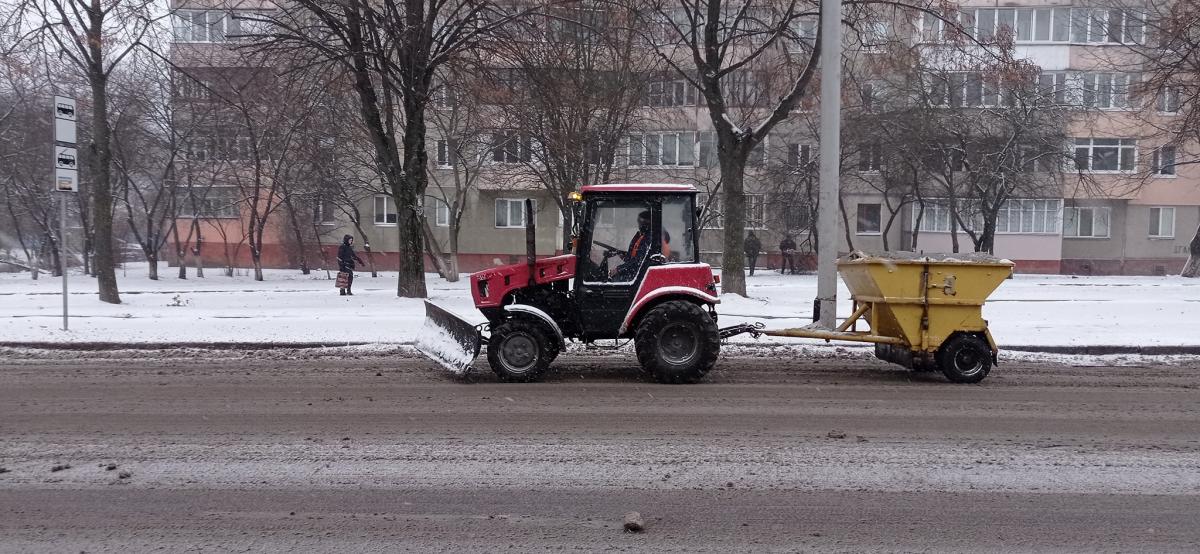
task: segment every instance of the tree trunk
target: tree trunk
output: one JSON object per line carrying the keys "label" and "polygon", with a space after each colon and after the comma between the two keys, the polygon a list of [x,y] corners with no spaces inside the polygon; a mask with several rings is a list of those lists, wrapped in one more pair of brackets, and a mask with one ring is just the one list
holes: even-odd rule
{"label": "tree trunk", "polygon": [[299,265],[303,275],[310,275],[310,270],[307,261],[307,250],[303,234],[303,230],[300,224],[291,200],[291,195],[284,195],[285,210],[288,212],[289,222],[292,229],[299,253]]}
{"label": "tree trunk", "polygon": [[49,243],[50,252],[53,264],[53,269],[52,276],[57,277],[62,276],[65,269],[64,260],[64,254],[62,251],[60,243],[58,240],[50,240]]}
{"label": "tree trunk", "polygon": [[403,171],[399,179],[393,179],[392,196],[398,211],[399,267],[397,290],[398,297],[425,298],[427,294],[424,270],[424,250],[422,228],[424,219],[416,208],[418,201],[424,194],[428,181],[427,168],[428,161],[425,146],[426,125],[423,106],[417,106],[417,100],[406,96],[404,100],[406,104],[403,157]]}
{"label": "tree trunk", "polygon": [[91,158],[93,189],[92,193],[95,242],[95,271],[98,281],[99,298],[103,303],[121,304],[114,267],[113,236],[113,217],[111,175],[112,156],[111,145],[111,129],[107,119],[107,75],[103,68],[104,58],[101,49],[108,41],[102,36],[104,15],[98,10],[89,12],[91,23],[88,33],[93,56],[88,75],[92,94],[92,131]]}
{"label": "tree trunk", "polygon": [[263,281],[264,279],[262,270],[261,255],[256,249],[252,249],[252,259],[254,271],[254,281]]}
{"label": "tree trunk", "polygon": [[92,242],[88,235],[85,232],[83,243],[83,250],[81,254],[83,263],[83,270],[85,275],[95,276],[92,260],[93,253]]}
{"label": "tree trunk", "polygon": [[[746,296],[745,257],[745,201],[744,188],[745,156],[740,160],[732,159],[721,160],[721,175],[723,223],[723,246],[721,284],[721,292]],[[736,156],[724,156],[730,159]]]}
{"label": "tree trunk", "polygon": [[158,270],[158,252],[152,252],[146,256],[148,264],[148,276],[150,280],[156,281],[159,279]]}
{"label": "tree trunk", "polygon": [[1194,278],[1200,277],[1200,225],[1197,229],[1189,244],[1189,257],[1181,272],[1181,276],[1185,277]]}
{"label": "tree trunk", "polygon": [[957,206],[952,197],[949,206],[949,224],[952,247],[952,253],[958,253],[960,246],[959,246],[957,218],[955,217]]}
{"label": "tree trunk", "polygon": [[460,273],[458,256],[459,246],[459,225],[455,218],[451,216],[449,224],[449,237],[450,257],[449,255],[450,268],[454,276],[456,282]]}
{"label": "tree trunk", "polygon": [[838,208],[842,217],[844,234],[847,242],[848,250],[852,252],[855,248],[852,235],[847,212],[841,198],[839,198]]}
{"label": "tree trunk", "polygon": [[197,219],[193,219],[193,227],[196,239],[192,251],[194,261],[196,270],[196,278],[204,278],[203,269],[203,265],[201,257],[202,247],[202,236],[201,236],[199,223]]}
{"label": "tree trunk", "polygon": [[450,282],[457,281],[457,273],[452,276],[445,259],[444,254],[435,238],[426,218],[421,217],[421,228],[423,235],[424,244],[426,253],[440,276]]}

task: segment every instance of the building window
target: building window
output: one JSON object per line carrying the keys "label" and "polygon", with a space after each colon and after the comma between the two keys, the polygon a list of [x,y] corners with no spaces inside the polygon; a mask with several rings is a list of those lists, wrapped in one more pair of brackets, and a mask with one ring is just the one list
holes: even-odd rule
{"label": "building window", "polygon": [[1152,173],[1156,175],[1165,176],[1174,176],[1176,173],[1175,167],[1176,161],[1176,151],[1174,146],[1170,145],[1164,145],[1154,150],[1153,156]]}
{"label": "building window", "polygon": [[761,194],[745,194],[746,227],[749,229],[766,229],[765,206],[766,208],[765,195]]}
{"label": "building window", "polygon": [[913,211],[913,217],[914,223],[919,216],[920,218],[918,229],[921,232],[949,232],[951,227],[951,220],[952,214],[947,201],[937,200],[928,200],[924,202],[923,208],[914,204]]}
{"label": "building window", "polygon": [[1144,33],[1144,15],[1138,11],[1114,8],[1073,8],[1072,13],[1071,37],[1073,42],[1084,43],[1108,43],[1141,44]]}
{"label": "building window", "polygon": [[791,29],[795,36],[791,50],[794,52],[813,48],[815,43],[819,26],[819,18],[815,16],[804,16],[797,18],[791,22]]}
{"label": "building window", "polygon": [[945,107],[965,107],[969,108],[1011,106],[1011,95],[996,76],[984,74],[980,72],[951,72],[928,75],[928,96],[930,105]]}
{"label": "building window", "polygon": [[[1012,199],[1005,202],[997,213],[996,224],[996,234],[1054,234],[1059,232],[1060,199]],[[975,228],[982,228],[982,222],[978,221]]]}
{"label": "building window", "polygon": [[865,22],[860,35],[861,44],[863,52],[881,52],[887,45],[890,39],[890,27],[887,21],[878,19]]}
{"label": "building window", "polygon": [[[1000,234],[1054,234],[1059,232],[1060,199],[1012,199],[1005,202],[997,212],[995,233]],[[919,227],[920,232],[950,232],[951,220],[955,215],[950,209],[948,200],[926,200]],[[982,216],[969,199],[958,201],[957,228],[981,229],[983,225]],[[913,206],[914,222],[920,208]]]}
{"label": "building window", "polygon": [[881,221],[882,217],[881,204],[876,203],[872,204],[857,204],[857,225],[856,232],[860,235],[877,235],[881,233]]}
{"label": "building window", "polygon": [[239,204],[242,199],[239,189],[235,187],[212,187],[203,193],[197,204],[197,216],[201,218],[236,218],[240,216]]}
{"label": "building window", "polygon": [[647,83],[647,91],[644,106],[651,107],[695,106],[698,102],[698,90],[685,79],[666,79],[653,81]]}
{"label": "building window", "polygon": [[[979,9],[964,9],[959,12],[959,22],[968,35],[980,41],[987,42],[1003,36],[1010,37],[1017,43],[1059,42],[1140,44],[1143,40],[1145,30],[1144,15],[1141,11],[1113,8],[983,8]],[[921,39],[927,43],[948,40],[949,29],[940,18],[931,14],[924,14],[921,24]]]}
{"label": "building window", "polygon": [[229,13],[218,11],[192,10],[177,10],[172,16],[172,21],[174,40],[178,42],[228,42],[266,33],[266,23],[260,20],[268,16],[258,13],[237,11]]}
{"label": "building window", "polygon": [[804,169],[809,167],[812,163],[812,145],[808,144],[788,144],[788,165],[795,169]]}
{"label": "building window", "polygon": [[1119,73],[1083,73],[1081,77],[1082,85],[1081,89],[1083,106],[1087,107],[1105,109],[1122,109],[1128,107],[1127,93],[1129,89],[1130,75]]}
{"label": "building window", "polygon": [[443,83],[432,92],[433,106],[438,109],[450,109],[456,106],[456,101],[455,96],[448,84]]}
{"label": "building window", "polygon": [[314,206],[314,222],[320,225],[336,225],[336,210],[334,205],[331,201],[324,199],[316,199]]}
{"label": "building window", "polygon": [[[495,205],[495,226],[498,228],[524,228],[526,215],[525,210],[525,199],[513,198],[497,198]],[[536,199],[533,206],[536,212]]]}
{"label": "building window", "polygon": [[1063,236],[1074,238],[1108,238],[1110,234],[1110,207],[1066,207],[1063,212]]}
{"label": "building window", "polygon": [[681,132],[660,132],[629,135],[629,167],[690,167],[695,165],[696,139],[696,133],[691,131]]}
{"label": "building window", "polygon": [[390,196],[383,195],[376,195],[373,202],[374,216],[374,223],[381,226],[386,225],[393,225],[397,224],[397,212]]}
{"label": "building window", "polygon": [[882,152],[881,145],[877,143],[867,143],[861,145],[858,155],[859,160],[858,169],[861,172],[879,172],[882,166]]}
{"label": "building window", "polygon": [[1180,100],[1179,88],[1175,86],[1168,86],[1158,93],[1156,99],[1156,108],[1159,113],[1170,114],[1175,114],[1179,112]]}
{"label": "building window", "polygon": [[1174,238],[1175,207],[1154,207],[1150,208],[1149,233],[1149,238]]}
{"label": "building window", "polygon": [[1039,93],[1046,99],[1051,99],[1055,104],[1064,105],[1069,102],[1067,79],[1067,73],[1063,72],[1045,72],[1038,75],[1038,79]]}
{"label": "building window", "polygon": [[435,226],[440,227],[448,227],[450,219],[450,211],[448,203],[437,197],[427,196],[426,206],[432,205],[434,214],[433,215]]}
{"label": "building window", "polygon": [[1134,171],[1136,164],[1136,139],[1116,139],[1084,138],[1075,140],[1075,164],[1077,169],[1081,171],[1100,172],[1127,172]]}
{"label": "building window", "polygon": [[437,168],[446,169],[453,167],[456,157],[454,150],[451,147],[450,141],[444,139],[435,141],[437,150],[436,155]]}
{"label": "building window", "polygon": [[501,130],[493,132],[492,139],[492,161],[496,163],[527,163],[532,161],[533,142],[528,134],[512,130]]}
{"label": "building window", "polygon": [[[713,196],[702,193],[697,197],[697,206],[704,209],[702,216],[702,229],[724,229],[724,214],[722,210],[722,199],[721,195]],[[744,194],[744,200],[746,228],[758,230],[766,229],[766,196],[762,194]]]}

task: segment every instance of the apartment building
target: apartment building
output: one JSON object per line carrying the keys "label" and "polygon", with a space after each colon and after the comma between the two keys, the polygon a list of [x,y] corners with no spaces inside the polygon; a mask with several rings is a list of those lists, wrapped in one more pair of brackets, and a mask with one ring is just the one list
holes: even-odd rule
{"label": "apartment building", "polygon": [[[1052,192],[1006,201],[997,222],[994,254],[1017,261],[1017,271],[1095,274],[1169,274],[1178,271],[1187,258],[1187,245],[1200,221],[1200,174],[1192,166],[1176,166],[1185,153],[1160,144],[1147,128],[1136,90],[1136,60],[1122,67],[1112,62],[1127,54],[1126,44],[1146,40],[1142,12],[1080,1],[1020,0],[1004,3],[967,0],[953,13],[977,40],[986,41],[999,34],[1012,35],[1015,55],[1039,66],[1038,83],[1078,109],[1069,126],[1072,161],[1060,186]],[[524,224],[527,217],[537,218],[539,252],[549,254],[560,249],[563,223],[554,197],[533,181],[508,178],[512,169],[528,163],[535,145],[520,129],[480,128],[484,149],[476,154],[479,181],[458,200],[466,207],[457,240],[460,270],[470,271],[519,259],[524,253]],[[665,70],[648,75],[639,127],[629,133],[619,149],[612,180],[631,182],[688,182],[707,192],[716,190],[718,174],[712,125],[703,102],[686,81]],[[915,202],[899,202],[879,192],[877,178],[888,157],[877,145],[844,144],[841,249],[951,251],[956,238],[961,251],[971,251],[971,242],[963,230],[953,233],[952,215],[945,201],[934,196]],[[815,194],[815,105],[809,103],[754,151],[747,169],[747,226],[759,235],[767,252],[758,263],[778,267],[778,243],[785,235],[795,237],[802,250],[815,247],[808,235],[814,215],[809,195]],[[848,53],[861,64],[890,53],[885,43],[896,41],[932,52],[945,48],[946,26],[940,18],[910,14],[878,18],[861,36],[848,38]],[[433,131],[428,145],[434,177],[423,207],[442,250],[450,250],[450,208],[442,199],[454,198],[454,191],[440,186],[455,182],[456,160],[451,138]],[[357,200],[365,232],[381,268],[396,265],[396,209],[387,195],[368,195]],[[176,49],[181,53],[223,42],[230,33],[229,9],[194,9],[177,14]],[[947,107],[967,108],[997,105],[998,95],[967,68],[946,67],[955,76],[943,93]],[[719,194],[704,194],[701,247],[708,262],[721,263],[723,216]],[[328,237],[357,232],[338,211],[318,201],[313,214]],[[238,227],[237,207],[215,202],[207,224]],[[848,108],[871,97],[872,81],[847,81]],[[1153,117],[1171,118],[1178,107],[1178,97],[1154,98]],[[815,38],[816,20],[797,21],[796,34],[801,41]],[[431,109],[449,110],[452,90]],[[238,10],[269,10],[265,4],[238,4]],[[525,214],[523,199],[535,198],[535,214]],[[290,261],[280,253],[267,265],[286,265]],[[734,86],[753,89],[757,82],[750,77]],[[281,253],[286,233],[276,232]],[[1071,178],[1078,170],[1086,179]]]}

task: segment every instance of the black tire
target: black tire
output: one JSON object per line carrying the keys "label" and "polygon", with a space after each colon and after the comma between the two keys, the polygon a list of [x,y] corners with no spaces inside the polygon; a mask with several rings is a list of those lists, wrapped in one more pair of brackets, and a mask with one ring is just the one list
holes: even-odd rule
{"label": "black tire", "polygon": [[720,334],[715,322],[708,312],[698,304],[687,301],[676,300],[666,302],[654,308],[641,319],[635,334],[635,344],[637,357],[641,367],[662,383],[694,383],[700,381],[713,366],[718,358],[720,346]]}
{"label": "black tire", "polygon": [[557,351],[557,347],[553,345],[554,338],[548,335],[541,324],[521,319],[512,319],[504,322],[492,330],[488,343],[487,356],[490,367],[502,380],[517,382],[530,382],[540,379]]}
{"label": "black tire", "polygon": [[987,342],[976,336],[964,334],[959,334],[952,337],[941,346],[937,353],[937,363],[944,375],[951,381],[957,383],[977,383],[983,380],[989,373],[992,365],[992,351]]}

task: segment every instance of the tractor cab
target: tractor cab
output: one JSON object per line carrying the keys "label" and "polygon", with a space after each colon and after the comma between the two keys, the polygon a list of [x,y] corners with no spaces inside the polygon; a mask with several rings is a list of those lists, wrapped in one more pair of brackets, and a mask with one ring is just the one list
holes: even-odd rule
{"label": "tractor cab", "polygon": [[576,254],[577,260],[573,291],[577,298],[581,326],[579,335],[585,340],[628,336],[631,331],[632,309],[638,300],[646,298],[658,288],[674,286],[692,287],[705,294],[704,302],[709,303],[715,295],[715,284],[710,267],[699,262],[695,205],[696,190],[688,185],[599,185],[584,187],[577,207]]}

